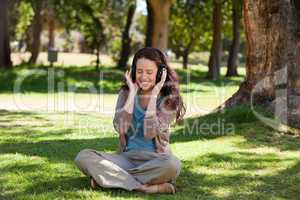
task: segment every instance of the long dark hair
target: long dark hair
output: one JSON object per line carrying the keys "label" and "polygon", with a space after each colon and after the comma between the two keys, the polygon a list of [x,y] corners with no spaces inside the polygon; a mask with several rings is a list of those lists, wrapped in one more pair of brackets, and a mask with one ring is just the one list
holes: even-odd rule
{"label": "long dark hair", "polygon": [[[167,107],[172,109],[173,111],[176,110],[176,122],[181,122],[186,111],[186,109],[179,91],[179,79],[177,73],[171,68],[170,67],[167,61],[166,57],[163,52],[156,48],[150,47],[146,47],[137,51],[134,56],[132,63],[131,70],[131,77],[134,83],[136,80],[136,64],[138,60],[139,59],[143,58],[148,59],[155,62],[157,66],[164,65],[167,71],[167,76],[164,84],[160,92],[161,97],[166,97],[164,102]],[[125,79],[124,78],[124,83],[121,87],[121,89],[125,89],[127,90],[129,89]]]}

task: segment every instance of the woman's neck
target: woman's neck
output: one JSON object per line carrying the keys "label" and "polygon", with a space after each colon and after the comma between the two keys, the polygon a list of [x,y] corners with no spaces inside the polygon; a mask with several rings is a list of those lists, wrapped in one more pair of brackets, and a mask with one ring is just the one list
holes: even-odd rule
{"label": "woman's neck", "polygon": [[140,89],[139,94],[145,96],[151,95],[151,91],[153,90],[141,90]]}
{"label": "woman's neck", "polygon": [[[150,98],[152,93],[152,89],[150,90],[140,90],[138,93],[139,96],[146,99]],[[160,95],[161,94],[157,95],[160,96]]]}
{"label": "woman's neck", "polygon": [[151,94],[151,90],[140,90],[139,94],[142,95],[147,95]]}

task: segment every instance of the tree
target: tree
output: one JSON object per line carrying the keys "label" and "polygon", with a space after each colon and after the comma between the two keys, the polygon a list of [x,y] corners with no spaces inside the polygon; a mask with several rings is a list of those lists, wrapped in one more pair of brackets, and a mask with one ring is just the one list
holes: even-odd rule
{"label": "tree", "polygon": [[145,46],[147,47],[151,47],[152,45],[153,28],[154,19],[153,16],[153,10],[150,3],[150,0],[146,0],[147,8],[147,22],[146,29]]}
{"label": "tree", "polygon": [[7,0],[1,0],[0,3],[0,46],[0,68],[4,68],[7,69],[12,67],[12,64],[10,56],[11,51],[10,50],[9,40],[8,27],[8,11],[9,1]]}
{"label": "tree", "polygon": [[222,4],[221,0],[214,0],[213,3],[213,40],[211,48],[209,61],[208,65],[209,69],[207,77],[208,78],[215,80],[219,78],[220,74],[221,57],[222,49],[222,22]]}
{"label": "tree", "polygon": [[44,5],[45,2],[40,0],[41,1],[37,1],[31,0],[31,4],[34,11],[34,14],[32,22],[31,31],[31,35],[30,39],[29,50],[31,54],[31,56],[29,60],[29,63],[36,63],[40,50],[40,42],[41,44],[40,36],[42,31],[43,25],[42,12]]}
{"label": "tree", "polygon": [[131,51],[131,39],[129,35],[130,25],[131,27],[133,17],[135,12],[136,6],[135,2],[133,1],[130,5],[128,11],[126,24],[122,34],[122,48],[120,52],[120,57],[118,63],[118,67],[121,68],[125,68],[127,64]]}
{"label": "tree", "polygon": [[[80,0],[66,1],[54,0],[57,1],[56,8],[64,26],[65,26],[68,31],[73,30],[77,30],[82,34],[84,38],[84,42],[87,48],[89,53],[94,53],[96,56],[96,70],[99,71],[100,61],[100,51],[109,49],[114,42],[118,40],[121,36],[121,30],[125,27],[126,19],[127,12],[129,3],[125,0],[112,1],[106,0],[96,0],[82,1]],[[118,45],[117,50],[118,56],[120,55],[121,45]]]}
{"label": "tree", "polygon": [[[299,126],[300,116],[300,72],[299,68],[300,64],[300,36],[298,32],[300,16],[296,14],[300,11],[300,5],[293,1],[280,0],[276,1],[264,0],[244,0],[244,19],[247,51],[246,68],[246,79],[241,85],[238,91],[229,99],[225,103],[225,107],[231,107],[239,104],[248,103],[252,100],[252,103],[256,105],[263,105],[271,108],[279,102],[285,102],[287,106],[286,111],[281,105],[282,113],[287,113],[287,122],[291,125]],[[280,89],[284,89],[285,92],[280,92]]]}
{"label": "tree", "polygon": [[152,43],[152,47],[155,47],[163,51],[167,50],[168,44],[168,28],[169,16],[171,5],[176,1],[172,0],[149,0],[149,5],[151,6],[153,13],[153,22]]}
{"label": "tree", "polygon": [[240,0],[232,0],[232,29],[233,37],[230,49],[227,65],[227,72],[226,76],[228,77],[233,76],[237,76],[238,74],[237,69],[237,65],[240,42],[240,24],[242,9],[242,1]]}
{"label": "tree", "polygon": [[211,3],[203,1],[193,1],[177,0],[175,4],[171,7],[170,24],[169,43],[169,47],[175,54],[177,58],[182,57],[183,59],[183,68],[187,68],[188,61],[188,57],[190,53],[196,50],[206,50],[205,46],[211,35],[211,23],[203,23],[211,14]]}
{"label": "tree", "polygon": [[55,48],[55,32],[56,24],[57,18],[56,20],[54,8],[53,6],[49,4],[47,7],[47,9],[44,15],[45,15],[46,20],[48,27],[48,49]]}
{"label": "tree", "polygon": [[56,0],[55,8],[61,19],[62,23],[66,27],[67,31],[73,30],[77,30],[83,34],[86,43],[92,53],[95,53],[96,57],[96,70],[99,71],[100,61],[100,51],[106,44],[106,34],[103,32],[108,31],[105,27],[104,22],[107,18],[104,13],[101,13],[105,8],[107,1],[82,1],[78,0],[70,1],[62,1]]}

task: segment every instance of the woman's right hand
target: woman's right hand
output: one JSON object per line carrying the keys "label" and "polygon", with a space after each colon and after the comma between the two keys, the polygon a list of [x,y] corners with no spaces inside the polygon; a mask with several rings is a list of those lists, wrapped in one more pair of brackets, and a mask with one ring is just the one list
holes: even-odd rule
{"label": "woman's right hand", "polygon": [[131,71],[129,71],[127,70],[125,74],[126,82],[129,88],[130,92],[133,92],[131,93],[136,94],[138,90],[138,86],[135,82],[134,84],[131,77]]}

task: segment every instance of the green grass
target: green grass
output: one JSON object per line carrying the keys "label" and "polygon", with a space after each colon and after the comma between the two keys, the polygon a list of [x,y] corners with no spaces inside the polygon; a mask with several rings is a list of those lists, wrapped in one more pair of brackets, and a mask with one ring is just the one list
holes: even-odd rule
{"label": "green grass", "polygon": [[[61,99],[70,99],[80,105],[86,105],[88,101],[96,102],[99,97],[103,99],[104,105],[109,108],[114,108],[116,102],[117,92],[121,85],[124,72],[120,70],[114,69],[107,67],[101,67],[100,73],[97,73],[93,67],[86,66],[84,67],[62,67],[58,66],[51,68],[44,66],[34,66],[30,67],[29,66],[16,66],[13,70],[9,71],[0,70],[0,108],[17,108],[33,110],[45,110],[49,99],[53,100],[52,96],[56,96]],[[222,76],[220,80],[212,81],[205,79],[208,68],[201,66],[191,66],[189,70],[180,69],[176,69],[180,79],[180,87],[184,101],[186,104],[189,115],[200,113],[207,113],[223,103],[227,99],[238,89],[239,85],[243,80],[243,76],[245,72],[244,68],[239,68],[239,72],[242,76],[231,78],[225,78],[224,75],[227,69],[223,68],[221,70]],[[48,85],[53,81],[53,93],[48,93]],[[23,105],[19,105],[18,99],[21,99]],[[49,81],[49,74],[54,74]],[[18,89],[18,83],[22,83]],[[66,110],[73,110],[72,106],[71,108]]]}
{"label": "green grass", "polygon": [[[118,140],[116,133],[112,126],[112,116],[99,111],[77,112],[68,111],[62,112],[47,112],[37,107],[47,105],[48,92],[47,73],[48,68],[41,66],[34,67],[20,66],[9,72],[0,71],[0,108],[0,175],[0,199],[141,199],[227,199],[299,199],[300,177],[300,136],[279,133],[267,127],[256,118],[248,106],[243,106],[228,110],[222,113],[215,113],[204,115],[205,111],[210,111],[231,96],[238,88],[244,76],[229,79],[224,77],[217,81],[205,80],[206,68],[200,67],[192,67],[188,70],[176,69],[181,79],[180,87],[185,102],[191,115],[185,119],[184,124],[171,127],[171,144],[173,151],[182,161],[182,170],[177,182],[178,192],[174,196],[166,195],[149,195],[117,189],[105,189],[91,190],[87,179],[76,167],[73,161],[77,153],[83,148],[91,148],[107,152],[115,152]],[[115,106],[116,94],[122,78],[122,71],[112,69],[108,67],[101,69],[104,80],[100,81],[98,76],[93,67],[55,67],[56,71],[63,71],[64,77],[56,76],[54,81],[56,89],[53,94],[60,95],[57,91],[59,84],[65,89],[71,87],[78,88],[75,92],[65,91],[64,95],[73,95],[79,105],[84,104],[98,95],[89,93],[89,87],[102,88],[103,104],[111,109]],[[27,111],[13,111],[9,108],[14,107],[16,95],[21,95],[24,103],[33,106]],[[16,81],[27,73],[33,73],[32,77],[24,81],[21,92],[12,93]],[[258,110],[265,115],[271,115],[260,109]],[[239,69],[241,75],[245,73],[243,69]],[[222,68],[222,74],[225,75],[225,68]]]}
{"label": "green grass", "polygon": [[[73,160],[77,153],[84,148],[93,148],[101,151],[114,152],[117,145],[117,137],[111,124],[112,118],[94,114],[55,113],[19,112],[1,111],[0,120],[1,131],[0,138],[0,199],[158,199],[286,199],[295,199],[299,198],[300,178],[300,138],[295,136],[282,135],[266,127],[255,118],[248,107],[244,106],[229,110],[223,113],[217,113],[204,116],[186,119],[185,123],[172,128],[171,146],[174,152],[182,161],[183,165],[182,171],[177,181],[178,192],[175,196],[161,195],[149,195],[133,192],[129,192],[119,189],[104,189],[94,190],[90,189],[87,178],[75,167]],[[186,128],[195,123],[199,126],[205,123],[209,126],[220,120],[227,126],[231,123],[234,127],[234,132],[218,132],[213,128],[209,131]]]}

